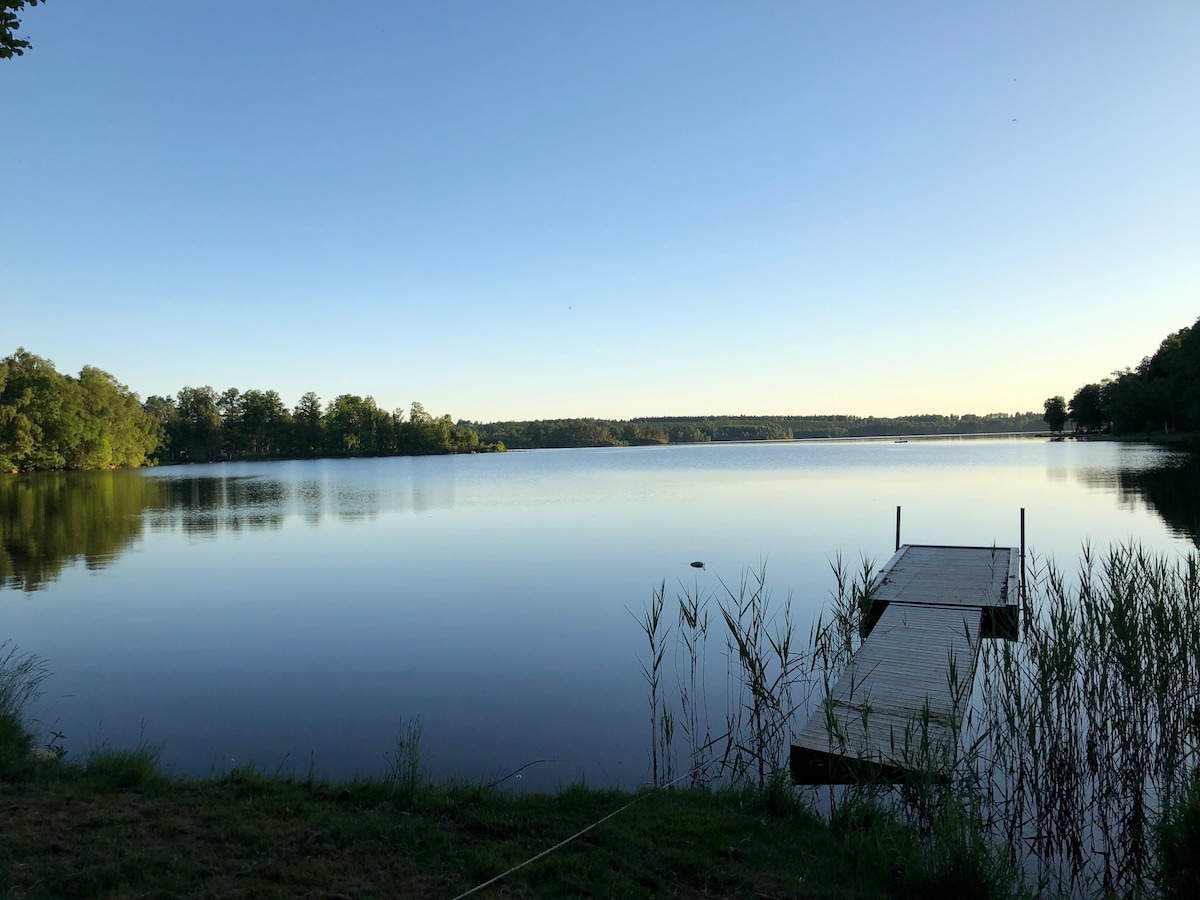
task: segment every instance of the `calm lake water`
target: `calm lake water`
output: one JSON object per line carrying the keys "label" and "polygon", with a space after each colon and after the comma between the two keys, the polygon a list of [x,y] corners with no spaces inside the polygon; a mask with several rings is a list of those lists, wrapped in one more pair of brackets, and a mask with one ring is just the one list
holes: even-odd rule
{"label": "calm lake water", "polygon": [[1193,548],[1200,505],[1196,464],[1180,454],[1147,445],[1059,442],[1017,438],[714,445],[545,451],[472,456],[248,463],[0,479],[0,637],[47,658],[53,671],[41,717],[45,729],[61,731],[72,754],[96,744],[133,745],[140,735],[163,746],[163,763],[172,772],[205,774],[252,762],[267,770],[342,776],[383,773],[400,717],[421,716],[422,748],[434,776],[487,780],[537,759],[557,760],[526,769],[521,787],[550,789],[585,777],[590,783],[634,786],[648,777],[647,695],[638,664],[644,641],[634,617],[660,582],[717,591],[763,559],[776,599],[791,596],[803,633],[833,587],[831,557],[887,559],[894,547],[895,506],[903,506],[903,541],[1016,546],[1020,507],[1026,507],[1029,548],[1073,566],[1081,544],[1136,540],[1170,555]]}

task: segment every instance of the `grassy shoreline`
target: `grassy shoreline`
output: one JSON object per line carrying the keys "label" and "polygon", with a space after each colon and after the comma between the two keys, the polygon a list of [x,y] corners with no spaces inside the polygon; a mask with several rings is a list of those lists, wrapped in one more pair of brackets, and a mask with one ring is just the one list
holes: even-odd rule
{"label": "grassy shoreline", "polygon": [[0,894],[10,897],[106,896],[366,896],[457,897],[617,811],[623,810],[573,841],[473,896],[568,897],[799,897],[998,896],[986,873],[925,851],[917,833],[871,803],[845,804],[827,825],[782,781],[761,790],[647,789],[634,793],[575,785],[555,794],[515,795],[496,788],[393,780],[333,782],[267,776],[248,768],[205,779],[167,777],[156,768],[152,751],[96,751],[77,764],[45,759],[8,760],[0,785]]}

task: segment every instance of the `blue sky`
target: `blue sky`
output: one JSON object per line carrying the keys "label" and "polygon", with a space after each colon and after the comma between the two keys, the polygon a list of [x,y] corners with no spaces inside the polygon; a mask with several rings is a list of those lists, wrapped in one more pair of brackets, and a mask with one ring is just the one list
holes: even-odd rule
{"label": "blue sky", "polygon": [[0,213],[0,356],[23,346],[71,373],[96,364],[145,396],[191,385],[276,389],[290,405],[304,392],[371,394],[386,409],[420,400],[431,412],[472,419],[732,413],[957,413],[1025,410],[1139,360],[1200,312],[1200,3],[648,2],[184,2],[51,0],[22,14],[32,51],[0,65],[0,150],[5,184]]}

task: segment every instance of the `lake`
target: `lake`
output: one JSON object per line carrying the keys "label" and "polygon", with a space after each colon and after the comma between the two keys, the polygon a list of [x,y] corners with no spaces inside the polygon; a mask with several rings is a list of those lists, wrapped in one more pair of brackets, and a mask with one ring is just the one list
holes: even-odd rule
{"label": "lake", "polygon": [[163,747],[162,762],[171,773],[208,774],[252,762],[267,770],[341,777],[382,774],[402,717],[421,716],[422,752],[434,777],[489,780],[535,760],[550,760],[524,770],[522,788],[548,789],[575,781],[631,787],[647,779],[649,750],[645,684],[638,664],[644,641],[634,617],[664,579],[671,597],[681,584],[717,592],[763,560],[777,602],[790,595],[803,634],[833,587],[831,558],[886,560],[894,548],[896,506],[903,506],[903,541],[1016,546],[1020,507],[1026,508],[1029,550],[1072,566],[1082,544],[1135,540],[1172,555],[1194,548],[1200,502],[1196,464],[1180,453],[1145,444],[973,438],[695,445],[518,452],[467,456],[234,463],[121,472],[3,476],[0,487],[0,636],[46,658],[52,671],[40,717],[45,732],[61,731],[72,755],[98,744],[129,747],[142,737]]}

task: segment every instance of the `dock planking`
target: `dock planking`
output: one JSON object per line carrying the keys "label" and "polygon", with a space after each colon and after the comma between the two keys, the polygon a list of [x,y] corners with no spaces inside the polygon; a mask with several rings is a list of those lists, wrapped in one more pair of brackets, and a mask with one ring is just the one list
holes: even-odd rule
{"label": "dock planking", "polygon": [[790,762],[793,780],[801,784],[842,783],[866,777],[899,780],[916,769],[938,769],[955,758],[962,714],[973,679],[982,638],[1015,636],[1019,551],[1013,548],[903,545],[880,572],[872,606],[864,620],[865,638],[839,680],[799,734],[793,737]]}

